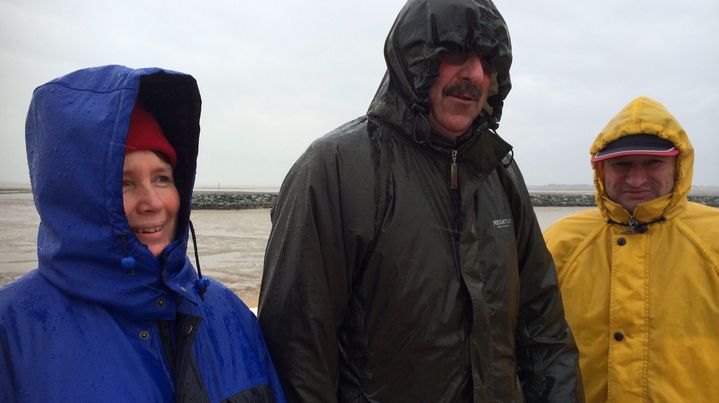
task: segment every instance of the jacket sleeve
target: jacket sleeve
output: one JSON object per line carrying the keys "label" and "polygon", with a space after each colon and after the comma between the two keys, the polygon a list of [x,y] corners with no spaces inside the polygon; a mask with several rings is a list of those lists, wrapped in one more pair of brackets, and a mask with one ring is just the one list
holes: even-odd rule
{"label": "jacket sleeve", "polygon": [[517,326],[517,357],[518,375],[527,402],[583,402],[584,398],[578,362],[578,351],[569,327],[564,317],[563,307],[554,264],[544,242],[525,184],[517,166],[514,162],[505,170],[510,179],[511,189],[506,189],[514,212],[520,272],[520,302]]}
{"label": "jacket sleeve", "polygon": [[[357,207],[364,195],[372,195],[371,182],[360,169],[368,164],[352,164],[349,160],[365,153],[358,149],[350,150],[343,154],[337,144],[321,140],[311,146],[292,168],[285,179],[272,214],[273,223],[266,251],[258,314],[263,333],[288,401],[319,402],[333,402],[337,400],[338,364],[338,330],[342,322],[352,289],[352,277],[356,267],[361,264],[364,240],[362,225],[374,225],[372,219],[362,224],[362,208]],[[355,169],[342,168],[349,165]]]}
{"label": "jacket sleeve", "polygon": [[286,401],[282,387],[272,361],[261,333],[261,330],[259,324],[256,320],[253,320],[253,326],[255,330],[255,341],[261,365],[265,372],[272,392],[275,403],[282,403]]}
{"label": "jacket sleeve", "polygon": [[[9,344],[7,338],[6,331],[4,324],[0,326],[0,402],[7,402],[9,403],[16,402],[16,395],[13,383],[14,375],[13,377],[12,369],[11,354]],[[1,315],[4,323],[6,318],[4,315]]]}

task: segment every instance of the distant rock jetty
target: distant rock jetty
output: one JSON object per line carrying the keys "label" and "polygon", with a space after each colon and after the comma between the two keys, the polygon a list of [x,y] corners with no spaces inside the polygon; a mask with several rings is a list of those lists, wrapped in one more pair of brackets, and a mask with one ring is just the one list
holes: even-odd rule
{"label": "distant rock jetty", "polygon": [[[530,193],[531,200],[534,207],[548,207],[581,206],[591,207],[596,206],[594,194],[555,193]],[[709,195],[689,195],[688,199],[694,202],[714,207],[719,207],[719,196]]]}
{"label": "distant rock jetty", "polygon": [[227,192],[217,191],[193,191],[192,209],[213,209],[217,210],[238,209],[247,209],[270,208],[275,205],[277,198],[277,193],[266,192],[262,193],[234,191]]}
{"label": "distant rock jetty", "polygon": [[[275,205],[277,198],[277,193],[269,192],[247,192],[195,191],[193,198],[193,209],[214,209],[218,210],[270,208]],[[595,206],[595,200],[593,193],[580,193],[572,192],[568,193],[556,192],[547,193],[537,192],[529,192],[534,207],[542,207]],[[690,195],[688,200],[715,207],[719,207],[719,195]]]}
{"label": "distant rock jetty", "polygon": [[594,197],[594,194],[566,193],[534,193],[530,192],[530,197],[533,207],[559,207],[582,206],[591,207],[596,205]]}

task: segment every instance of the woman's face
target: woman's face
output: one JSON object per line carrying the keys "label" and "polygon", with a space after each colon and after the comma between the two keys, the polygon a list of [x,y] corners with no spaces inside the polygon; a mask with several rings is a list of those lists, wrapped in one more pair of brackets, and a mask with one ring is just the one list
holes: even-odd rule
{"label": "woman's face", "polygon": [[127,153],[124,160],[123,179],[123,195],[124,209],[130,227],[140,242],[148,247],[154,256],[159,256],[167,245],[174,240],[180,203],[177,189],[174,183],[172,166],[152,151],[146,150]]}

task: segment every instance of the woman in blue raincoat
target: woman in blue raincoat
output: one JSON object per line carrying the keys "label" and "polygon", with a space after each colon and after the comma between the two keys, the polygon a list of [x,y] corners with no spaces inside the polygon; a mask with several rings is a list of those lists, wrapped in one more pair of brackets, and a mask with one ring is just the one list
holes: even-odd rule
{"label": "woman in blue raincoat", "polygon": [[217,282],[202,277],[186,256],[199,133],[200,97],[196,82],[190,75],[154,68],[135,70],[120,66],[106,66],[77,71],[36,88],[26,122],[27,154],[34,200],[41,219],[38,237],[38,268],[0,290],[0,402],[39,402],[58,401],[89,402],[260,402],[285,401],[254,315],[232,292]]}

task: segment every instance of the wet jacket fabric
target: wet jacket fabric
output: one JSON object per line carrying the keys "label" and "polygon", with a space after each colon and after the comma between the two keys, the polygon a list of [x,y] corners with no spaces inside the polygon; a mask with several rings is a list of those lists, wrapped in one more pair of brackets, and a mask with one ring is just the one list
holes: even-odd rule
{"label": "wet jacket fabric", "polygon": [[[577,352],[564,318],[552,260],[546,249],[519,170],[508,156],[511,147],[493,132],[509,83],[510,47],[505,25],[491,2],[443,2],[411,1],[405,6],[388,37],[385,52],[388,70],[367,115],[345,124],[313,143],[287,174],[272,214],[273,226],[267,248],[259,308],[260,323],[289,402],[465,402],[578,401]],[[461,142],[450,142],[432,133],[426,120],[426,90],[436,74],[437,57],[444,52],[467,46],[485,56],[496,66],[494,89],[504,94],[491,100],[492,113],[478,120]],[[435,23],[439,38],[423,30],[430,26],[426,17]],[[410,61],[411,57],[423,54],[429,58]]]}
{"label": "wet jacket fabric", "polygon": [[[200,99],[196,81],[189,75],[153,68],[135,70],[119,66],[107,66],[74,72],[35,89],[26,124],[27,152],[34,200],[41,219],[38,238],[38,268],[0,290],[0,402],[262,402],[285,401],[254,315],[232,292],[214,280],[200,279],[186,255],[191,196],[195,173],[199,133]],[[154,114],[179,157],[174,175],[181,201],[177,237],[157,259],[133,234],[125,216],[122,196],[124,151],[130,115],[137,98]]]}
{"label": "wet jacket fabric", "polygon": [[545,236],[556,263],[567,316],[580,350],[580,361],[587,402],[708,402],[717,400],[716,381],[719,377],[719,296],[719,209],[686,201],[692,179],[694,152],[687,135],[674,117],[660,104],[643,96],[634,100],[613,118],[591,146],[592,156],[613,140],[632,134],[650,133],[670,141],[679,149],[676,180],[673,193],[639,205],[635,208],[633,217],[640,223],[653,223],[645,226],[645,232],[631,231],[629,212],[608,198],[596,166],[595,177],[597,208],[584,211],[559,221],[546,230]]}

